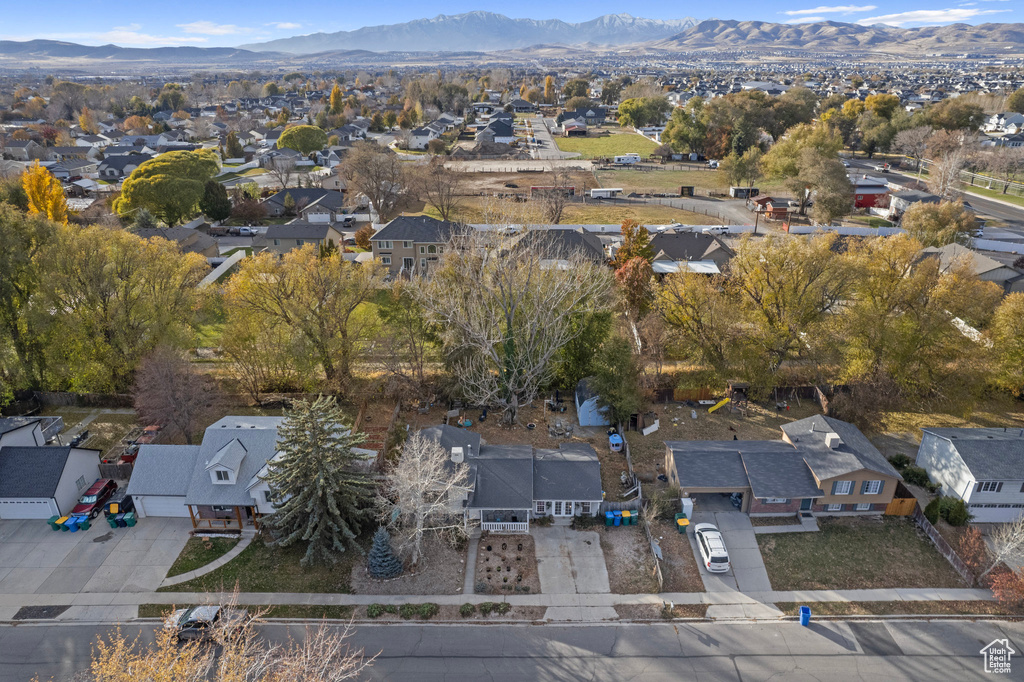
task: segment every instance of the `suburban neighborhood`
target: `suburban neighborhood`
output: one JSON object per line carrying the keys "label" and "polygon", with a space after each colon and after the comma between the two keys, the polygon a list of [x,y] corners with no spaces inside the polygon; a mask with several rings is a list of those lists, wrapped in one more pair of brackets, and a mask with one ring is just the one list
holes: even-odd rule
{"label": "suburban neighborhood", "polygon": [[992,11],[963,7],[935,19],[850,7],[781,10],[787,22],[640,18],[625,14],[525,20],[483,11],[400,22],[406,12],[372,21],[357,7],[337,34],[310,20],[264,23],[260,6],[158,29],[126,24],[75,43],[12,29],[0,49],[0,680],[138,680],[551,679],[945,679],[1011,672],[1024,637],[1024,71],[1018,24],[973,23]]}

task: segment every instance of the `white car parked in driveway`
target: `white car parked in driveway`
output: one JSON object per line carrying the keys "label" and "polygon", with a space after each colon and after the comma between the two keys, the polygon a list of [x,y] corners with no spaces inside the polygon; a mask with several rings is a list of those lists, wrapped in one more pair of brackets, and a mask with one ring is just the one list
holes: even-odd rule
{"label": "white car parked in driveway", "polygon": [[712,524],[703,523],[695,526],[695,536],[703,562],[707,570],[711,572],[727,572],[730,567],[729,558],[721,532]]}

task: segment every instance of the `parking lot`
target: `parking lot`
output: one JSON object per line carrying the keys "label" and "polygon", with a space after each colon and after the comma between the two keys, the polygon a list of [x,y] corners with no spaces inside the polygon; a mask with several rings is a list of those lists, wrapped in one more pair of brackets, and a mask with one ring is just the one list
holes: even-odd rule
{"label": "parking lot", "polygon": [[155,590],[182,549],[192,529],[189,519],[171,518],[144,518],[135,527],[112,529],[100,516],[86,532],[54,531],[42,520],[0,520],[0,594],[76,594],[82,592],[149,592]]}

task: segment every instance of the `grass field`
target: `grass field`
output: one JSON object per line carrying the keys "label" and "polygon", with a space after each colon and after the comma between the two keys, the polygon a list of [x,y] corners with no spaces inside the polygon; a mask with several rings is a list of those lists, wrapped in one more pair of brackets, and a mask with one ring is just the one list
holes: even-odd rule
{"label": "grass field", "polygon": [[658,147],[656,143],[637,134],[622,132],[604,136],[583,138],[579,137],[554,137],[556,143],[560,150],[566,152],[579,152],[583,158],[607,158],[630,153],[637,153],[645,158]]}
{"label": "grass field", "polygon": [[208,538],[192,537],[187,542],[179,555],[168,571],[167,577],[172,577],[198,569],[221,557],[233,548],[238,542],[237,538],[216,537]]}
{"label": "grass field", "polygon": [[848,517],[842,518],[818,518],[819,532],[761,535],[756,536],[773,590],[795,590],[906,588],[961,588],[965,586],[959,576],[929,541],[920,535],[914,522],[906,517],[886,517],[882,520]]}
{"label": "grass field", "polygon": [[[646,224],[664,224],[674,221],[684,224],[707,225],[721,223],[721,219],[657,204],[635,204],[625,205],[609,203],[572,203],[565,207],[560,224],[620,224],[627,218],[634,219]],[[488,197],[466,197],[455,212],[454,219],[468,223],[477,223],[488,222],[488,216],[493,209],[488,209]],[[415,213],[440,218],[439,214],[427,205],[422,211]],[[539,223],[543,222],[540,217],[535,217],[534,222]]]}
{"label": "grass field", "polygon": [[785,615],[794,616],[799,615],[799,606],[804,605],[811,607],[812,616],[885,615],[1008,615],[1020,616],[1024,611],[1019,607],[994,601],[872,601],[866,602],[804,602],[799,604],[792,602],[779,602],[775,604]]}
{"label": "grass field", "polygon": [[1003,201],[1021,206],[1024,206],[1024,197],[1008,194],[1004,194],[999,190],[991,189],[993,190],[967,184],[961,184],[965,193],[973,193],[984,197]]}

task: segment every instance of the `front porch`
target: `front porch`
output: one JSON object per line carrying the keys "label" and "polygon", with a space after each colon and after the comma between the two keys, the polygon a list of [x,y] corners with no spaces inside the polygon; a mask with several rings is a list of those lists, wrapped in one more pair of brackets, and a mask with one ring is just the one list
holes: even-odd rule
{"label": "front porch", "polygon": [[518,534],[529,533],[529,510],[489,510],[480,512],[481,530],[495,533]]}
{"label": "front porch", "polygon": [[192,523],[194,529],[227,530],[241,530],[246,526],[254,526],[258,531],[259,527],[258,516],[252,506],[224,506],[202,505],[187,505]]}

